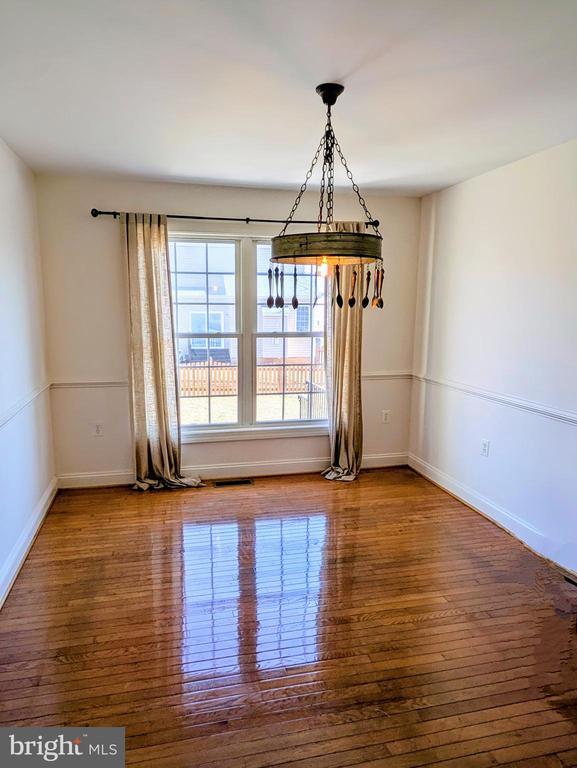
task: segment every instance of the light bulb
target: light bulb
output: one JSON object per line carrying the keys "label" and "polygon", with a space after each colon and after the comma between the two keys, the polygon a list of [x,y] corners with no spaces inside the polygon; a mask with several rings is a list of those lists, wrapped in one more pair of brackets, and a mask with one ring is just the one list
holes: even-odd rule
{"label": "light bulb", "polygon": [[322,259],[320,267],[320,274],[323,278],[327,277],[328,273],[328,262],[326,257],[325,255]]}

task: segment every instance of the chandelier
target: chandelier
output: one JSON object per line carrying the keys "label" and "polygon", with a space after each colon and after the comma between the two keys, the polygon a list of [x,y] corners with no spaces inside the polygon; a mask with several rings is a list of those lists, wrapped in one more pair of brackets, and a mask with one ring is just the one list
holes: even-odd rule
{"label": "chandelier", "polygon": [[[333,267],[338,288],[341,267],[349,265],[356,266],[375,264],[374,289],[371,306],[382,308],[383,302],[381,296],[383,276],[381,249],[382,237],[379,231],[379,222],[372,217],[349,168],[332,126],[331,109],[344,88],[340,83],[323,83],[315,89],[327,107],[327,119],[324,132],[296,199],[279,235],[272,239],[271,262],[295,265],[295,279],[297,265],[311,265],[317,267],[316,273],[326,276]],[[334,198],[334,167],[335,151],[338,156],[367,219],[365,226],[373,229],[374,233],[335,231],[333,208]],[[316,232],[286,234],[287,229],[292,222],[315,167],[322,155],[322,162],[319,204]],[[368,306],[369,285],[371,277],[368,270],[365,299],[360,304],[364,307]],[[339,290],[337,297],[338,306],[344,305]],[[274,271],[278,276],[278,268]]]}

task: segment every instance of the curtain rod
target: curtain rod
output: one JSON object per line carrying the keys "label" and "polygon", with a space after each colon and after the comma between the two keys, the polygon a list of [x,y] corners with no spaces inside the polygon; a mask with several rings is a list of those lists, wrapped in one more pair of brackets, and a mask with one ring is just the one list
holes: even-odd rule
{"label": "curtain rod", "polygon": [[[167,218],[174,219],[217,221],[239,222],[250,223],[265,223],[284,224],[286,220],[258,218],[243,217],[228,217],[206,216],[192,215],[166,214]],[[92,207],[91,212],[92,217],[96,218],[100,216],[112,216],[116,219],[120,216],[120,212],[116,211],[103,211]],[[307,220],[292,220],[290,224],[303,224],[314,225],[318,223],[317,221]],[[375,220],[365,222],[365,227],[373,226],[378,227],[380,223],[379,220]],[[324,224],[327,222],[323,221],[320,223]]]}

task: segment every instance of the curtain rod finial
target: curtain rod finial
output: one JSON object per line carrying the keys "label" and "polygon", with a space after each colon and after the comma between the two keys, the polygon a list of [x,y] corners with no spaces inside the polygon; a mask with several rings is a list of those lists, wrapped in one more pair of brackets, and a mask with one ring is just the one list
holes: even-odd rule
{"label": "curtain rod finial", "polygon": [[97,218],[99,215],[99,210],[95,208],[92,208],[91,211],[91,216],[95,218]]}

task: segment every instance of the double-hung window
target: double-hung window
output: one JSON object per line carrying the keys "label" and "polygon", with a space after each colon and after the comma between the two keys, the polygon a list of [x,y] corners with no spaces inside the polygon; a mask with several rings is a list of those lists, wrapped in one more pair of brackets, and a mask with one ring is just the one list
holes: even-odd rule
{"label": "double-hung window", "polygon": [[[260,428],[268,432],[275,427],[317,426],[323,430],[326,423],[326,395],[324,365],[325,282],[310,266],[297,266],[296,280],[293,266],[279,264],[278,293],[274,267],[270,262],[270,241],[247,238],[211,237],[173,234],[170,238],[170,262],[173,294],[174,320],[179,376],[181,421],[184,432],[188,435],[248,430],[254,433]],[[282,291],[284,306],[274,301]],[[267,273],[273,267],[272,287]],[[293,295],[298,301],[298,308],[293,308]],[[269,306],[271,296],[275,305]]]}

